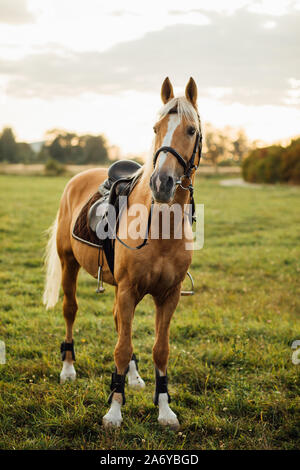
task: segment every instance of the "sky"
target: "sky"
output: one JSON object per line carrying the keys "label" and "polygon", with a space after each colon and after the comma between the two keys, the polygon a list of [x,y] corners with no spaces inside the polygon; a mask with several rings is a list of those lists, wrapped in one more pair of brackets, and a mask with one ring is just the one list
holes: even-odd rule
{"label": "sky", "polygon": [[193,76],[198,86],[198,105],[202,120],[220,128],[227,126],[243,127],[250,138],[268,143],[287,139],[300,133],[300,0],[249,1],[245,0],[186,0],[143,1],[125,0],[0,0],[0,129],[4,126],[12,126],[18,139],[31,142],[43,140],[46,130],[57,128],[83,133],[105,134],[111,144],[120,146],[123,154],[144,153],[150,147],[156,115],[161,106],[160,89],[165,76],[169,76],[176,94],[182,95],[189,77]]}

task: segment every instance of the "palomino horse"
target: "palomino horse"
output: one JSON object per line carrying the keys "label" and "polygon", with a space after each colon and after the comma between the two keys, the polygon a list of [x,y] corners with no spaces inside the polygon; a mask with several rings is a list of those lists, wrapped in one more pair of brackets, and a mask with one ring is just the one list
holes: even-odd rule
{"label": "palomino horse", "polygon": [[[116,371],[113,375],[109,410],[103,419],[104,426],[120,426],[122,420],[121,407],[125,399],[124,391],[125,377],[128,372],[128,385],[142,389],[145,385],[138,373],[133,354],[132,335],[132,323],[136,306],[147,293],[153,296],[156,310],[155,343],[153,349],[153,357],[156,374],[156,403],[159,407],[158,423],[175,429],[179,427],[178,419],[169,406],[170,399],[167,387],[167,367],[169,352],[169,331],[171,319],[180,298],[181,286],[192,259],[192,251],[186,248],[186,242],[190,240],[185,231],[180,239],[171,235],[170,239],[152,238],[150,229],[147,244],[140,250],[129,249],[117,241],[115,245],[115,263],[113,276],[105,260],[103,267],[103,281],[116,286],[116,292],[113,312],[118,338],[114,353]],[[191,194],[188,190],[193,187],[195,172],[200,160],[201,152],[201,134],[200,121],[197,109],[197,86],[191,77],[185,89],[185,97],[174,98],[173,87],[167,77],[162,84],[161,97],[164,105],[159,114],[159,118],[154,127],[155,137],[151,156],[142,168],[140,178],[130,194],[128,206],[138,203],[144,205],[149,213],[151,207],[164,203],[170,206],[175,203],[183,208],[190,202]],[[47,273],[44,297],[44,303],[48,309],[57,303],[61,284],[64,292],[63,305],[63,312],[66,323],[66,333],[63,351],[63,367],[61,373],[61,382],[75,379],[73,339],[73,326],[77,310],[76,291],[77,276],[81,266],[96,279],[98,270],[98,249],[84,244],[72,237],[72,229],[83,205],[97,191],[99,184],[107,178],[107,169],[90,169],[79,174],[72,178],[65,188],[60,204],[58,215],[52,227],[46,253]],[[125,244],[135,247],[144,238],[134,239],[128,235]],[[183,225],[184,214],[181,221]]]}

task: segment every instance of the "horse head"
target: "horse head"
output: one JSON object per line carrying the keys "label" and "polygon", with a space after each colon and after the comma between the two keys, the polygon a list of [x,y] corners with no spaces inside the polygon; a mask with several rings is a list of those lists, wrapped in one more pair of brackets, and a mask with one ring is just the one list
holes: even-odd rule
{"label": "horse head", "polygon": [[197,106],[197,87],[195,82],[191,76],[185,90],[185,96],[175,98],[172,85],[168,77],[162,83],[161,96],[164,105],[159,114],[159,118],[154,127],[155,136],[154,149],[154,157],[153,161],[154,169],[150,179],[150,186],[154,200],[157,202],[168,203],[172,201],[177,187],[186,176],[189,179],[193,176],[194,170],[198,166],[201,154],[201,126]]}

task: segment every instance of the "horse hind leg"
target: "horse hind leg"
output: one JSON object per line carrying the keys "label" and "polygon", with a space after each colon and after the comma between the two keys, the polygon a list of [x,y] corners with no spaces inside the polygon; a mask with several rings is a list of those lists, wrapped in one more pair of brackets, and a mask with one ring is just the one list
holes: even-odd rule
{"label": "horse hind leg", "polygon": [[79,265],[72,254],[61,259],[62,269],[62,286],[64,294],[63,305],[63,313],[66,324],[66,332],[65,341],[61,344],[61,349],[63,364],[62,370],[60,374],[60,383],[62,384],[68,381],[74,381],[76,377],[76,372],[74,366],[75,356],[74,352],[73,331],[73,327],[78,307],[76,299],[76,290],[77,278],[80,266]]}
{"label": "horse hind leg", "polygon": [[145,388],[145,383],[143,379],[141,377],[138,371],[137,359],[135,355],[134,353],[129,363],[128,376],[128,386],[133,389],[138,390]]}

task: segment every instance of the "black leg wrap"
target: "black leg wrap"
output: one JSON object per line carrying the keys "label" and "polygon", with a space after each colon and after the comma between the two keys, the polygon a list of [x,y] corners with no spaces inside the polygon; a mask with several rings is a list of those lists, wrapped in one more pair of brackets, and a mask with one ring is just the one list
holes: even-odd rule
{"label": "black leg wrap", "polygon": [[172,402],[171,401],[171,398],[168,392],[168,379],[167,374],[164,376],[160,376],[158,369],[155,369],[156,386],[154,399],[153,400],[155,405],[158,405],[159,398],[159,394],[162,393],[167,393],[168,397],[168,403]]}
{"label": "black leg wrap", "polygon": [[61,357],[62,361],[64,361],[66,357],[66,351],[71,351],[72,355],[72,358],[74,362],[75,360],[74,341],[75,340],[72,340],[72,343],[62,342],[60,347]]}
{"label": "black leg wrap", "polygon": [[124,405],[126,400],[125,399],[125,380],[126,374],[122,375],[121,374],[117,374],[116,370],[112,375],[111,384],[110,388],[111,392],[108,399],[108,403],[111,404],[113,395],[115,393],[121,393],[122,395],[123,402],[122,404]]}

